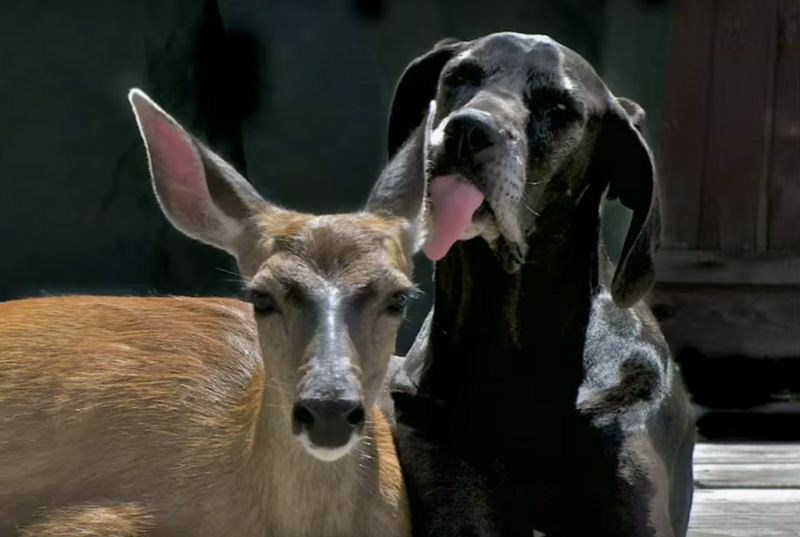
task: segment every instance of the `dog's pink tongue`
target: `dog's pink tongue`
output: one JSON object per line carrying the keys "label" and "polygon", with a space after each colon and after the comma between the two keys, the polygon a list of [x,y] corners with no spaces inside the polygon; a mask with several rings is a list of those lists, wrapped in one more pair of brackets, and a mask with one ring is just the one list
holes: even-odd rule
{"label": "dog's pink tongue", "polygon": [[473,215],[483,201],[484,196],[475,186],[456,175],[434,177],[429,187],[433,224],[432,235],[424,249],[425,253],[429,259],[436,261],[444,257],[452,246],[463,234],[470,225]]}

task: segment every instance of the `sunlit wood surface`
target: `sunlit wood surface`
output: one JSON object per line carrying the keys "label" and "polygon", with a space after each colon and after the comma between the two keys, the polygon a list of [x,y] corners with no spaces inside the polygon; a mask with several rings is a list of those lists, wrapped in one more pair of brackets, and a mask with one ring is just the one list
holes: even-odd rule
{"label": "sunlit wood surface", "polygon": [[689,537],[800,537],[800,444],[784,443],[716,443],[698,445],[695,454],[695,476],[696,488]]}

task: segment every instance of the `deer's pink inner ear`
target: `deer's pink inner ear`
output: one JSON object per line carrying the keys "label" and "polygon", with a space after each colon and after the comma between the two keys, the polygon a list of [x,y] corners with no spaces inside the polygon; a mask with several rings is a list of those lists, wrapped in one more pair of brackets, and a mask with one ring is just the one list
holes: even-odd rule
{"label": "deer's pink inner ear", "polygon": [[185,131],[156,111],[148,109],[141,111],[142,128],[146,138],[151,160],[152,172],[157,192],[161,200],[172,214],[186,227],[201,229],[207,226],[212,215],[212,207],[201,158],[197,149]]}

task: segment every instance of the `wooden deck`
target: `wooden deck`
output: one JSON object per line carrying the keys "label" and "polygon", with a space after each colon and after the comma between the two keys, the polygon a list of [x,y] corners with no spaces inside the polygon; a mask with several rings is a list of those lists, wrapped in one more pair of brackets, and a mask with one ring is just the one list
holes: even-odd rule
{"label": "wooden deck", "polygon": [[689,537],[800,537],[800,444],[782,443],[715,443],[698,445],[695,454],[695,476],[696,488]]}

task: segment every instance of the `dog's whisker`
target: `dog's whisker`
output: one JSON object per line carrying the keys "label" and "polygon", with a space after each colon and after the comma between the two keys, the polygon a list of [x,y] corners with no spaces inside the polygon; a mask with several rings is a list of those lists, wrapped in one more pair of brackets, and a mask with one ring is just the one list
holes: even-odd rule
{"label": "dog's whisker", "polygon": [[538,217],[542,215],[526,204],[524,202],[523,205],[525,208],[526,209],[533,214]]}

